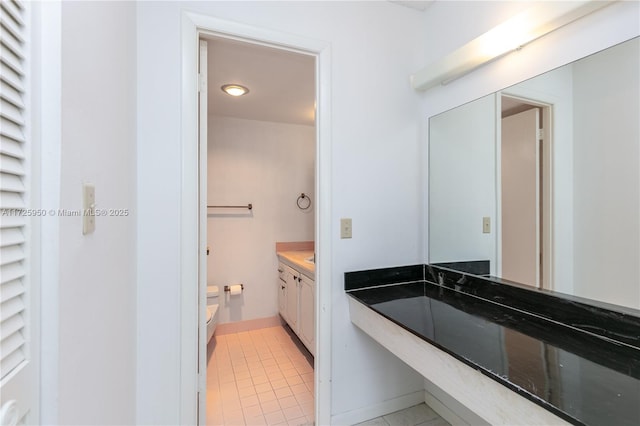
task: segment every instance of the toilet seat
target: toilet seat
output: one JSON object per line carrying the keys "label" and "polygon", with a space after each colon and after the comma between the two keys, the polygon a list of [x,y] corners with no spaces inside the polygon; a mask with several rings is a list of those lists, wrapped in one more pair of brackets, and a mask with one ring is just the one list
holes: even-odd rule
{"label": "toilet seat", "polygon": [[219,286],[211,285],[207,287],[207,313],[206,320],[207,328],[207,341],[209,341],[213,335],[218,321],[218,306]]}
{"label": "toilet seat", "polygon": [[207,342],[210,341],[214,333],[218,320],[218,304],[215,304],[207,306]]}

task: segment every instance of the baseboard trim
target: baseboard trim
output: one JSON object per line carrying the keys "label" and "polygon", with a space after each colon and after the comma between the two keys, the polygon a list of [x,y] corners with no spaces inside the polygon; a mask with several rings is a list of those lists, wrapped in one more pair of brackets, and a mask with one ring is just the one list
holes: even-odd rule
{"label": "baseboard trim", "polygon": [[279,326],[283,324],[277,314],[276,316],[235,322],[222,324],[218,324],[215,330],[215,335],[223,335],[228,334],[248,331],[271,327]]}
{"label": "baseboard trim", "polygon": [[331,420],[331,424],[336,425],[353,425],[359,423],[385,415],[417,405],[425,401],[424,390],[419,390],[405,395],[376,404],[332,416]]}

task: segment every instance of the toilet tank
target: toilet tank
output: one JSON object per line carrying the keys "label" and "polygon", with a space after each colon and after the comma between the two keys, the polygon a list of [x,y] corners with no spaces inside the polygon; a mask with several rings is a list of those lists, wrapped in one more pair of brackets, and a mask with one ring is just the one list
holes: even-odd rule
{"label": "toilet tank", "polygon": [[219,287],[217,286],[208,286],[207,289],[207,305],[209,305],[213,303],[217,303],[217,299],[219,295]]}

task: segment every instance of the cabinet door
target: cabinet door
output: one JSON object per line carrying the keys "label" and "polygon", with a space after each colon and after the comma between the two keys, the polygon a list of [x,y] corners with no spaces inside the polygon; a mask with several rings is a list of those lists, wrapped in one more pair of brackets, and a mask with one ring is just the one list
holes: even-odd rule
{"label": "cabinet door", "polygon": [[278,279],[277,283],[278,289],[278,306],[279,312],[281,316],[286,317],[286,300],[287,302],[286,293],[287,288],[286,285],[286,272],[283,264],[278,264]]}
{"label": "cabinet door", "polygon": [[302,341],[312,354],[315,355],[315,282],[302,274],[299,290],[299,335]]}
{"label": "cabinet door", "polygon": [[292,270],[293,272],[286,271],[286,319],[293,331],[297,333],[298,331],[297,325],[298,317],[298,288],[299,284],[298,281],[299,273]]}

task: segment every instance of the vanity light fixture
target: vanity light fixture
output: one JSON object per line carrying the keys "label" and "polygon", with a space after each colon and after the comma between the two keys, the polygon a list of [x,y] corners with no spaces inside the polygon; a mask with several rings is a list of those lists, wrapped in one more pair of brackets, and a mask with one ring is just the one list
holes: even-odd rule
{"label": "vanity light fixture", "polygon": [[527,9],[459,48],[440,60],[416,72],[410,77],[412,86],[415,90],[424,91],[440,84],[444,85],[465,75],[476,69],[512,52],[520,49],[527,44],[555,30],[595,11],[611,3],[606,1],[581,1],[541,2]]}
{"label": "vanity light fixture", "polygon": [[236,84],[226,84],[220,87],[226,93],[232,96],[237,97],[244,95],[249,92],[248,88],[244,86]]}

